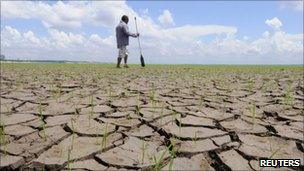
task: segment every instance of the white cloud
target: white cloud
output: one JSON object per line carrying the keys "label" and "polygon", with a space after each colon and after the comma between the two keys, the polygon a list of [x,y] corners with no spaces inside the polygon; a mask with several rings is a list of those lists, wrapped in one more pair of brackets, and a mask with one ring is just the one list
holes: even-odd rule
{"label": "white cloud", "polygon": [[103,45],[107,45],[111,47],[114,47],[115,43],[114,40],[114,36],[110,36],[104,39],[102,39],[99,35],[95,34],[92,34],[89,39],[89,40],[97,46]]}
{"label": "white cloud", "polygon": [[82,19],[86,18],[85,13],[85,9],[76,7],[68,3],[64,3],[60,1],[53,5],[50,5],[43,2],[21,1],[5,1],[1,3],[2,7],[1,15],[5,18],[12,18],[39,19],[44,25],[48,27],[61,28],[74,28],[81,27],[82,23]]}
{"label": "white cloud", "polygon": [[290,0],[288,1],[281,1],[279,6],[280,6],[281,9],[292,9],[296,11],[303,11],[303,7],[304,3],[303,5],[304,1],[302,0],[293,1],[295,0]]}
{"label": "white cloud", "polygon": [[271,27],[275,29],[280,29],[281,25],[282,27],[282,22],[276,17],[275,17],[271,19],[267,19],[265,22],[265,24],[266,24]]}
{"label": "white cloud", "polygon": [[[281,21],[275,17],[270,20],[266,20],[266,24],[274,28],[274,31],[265,31],[260,38],[255,39],[237,38],[237,28],[233,26],[217,25],[185,25],[168,28],[158,24],[146,13],[141,16],[124,2],[120,1],[111,2],[107,1],[101,1],[85,2],[81,1],[63,2],[57,2],[52,5],[42,2],[22,1],[24,2],[12,1],[0,2],[6,6],[0,13],[4,15],[4,19],[13,18],[32,18],[39,19],[45,26],[48,34],[44,36],[38,36],[31,30],[23,32],[15,28],[6,25],[1,31],[1,48],[3,53],[9,58],[52,59],[81,60],[109,62],[115,62],[117,51],[115,39],[114,27],[119,21],[122,14],[126,14],[130,16],[129,30],[135,32],[133,16],[137,16],[144,55],[148,63],[285,63],[302,63],[303,45],[303,34],[289,34],[280,29],[282,25]],[[84,24],[98,25],[108,28],[111,34],[105,37],[93,33],[89,35],[75,33],[72,28],[76,27],[79,31]],[[130,62],[134,62],[138,63],[138,50],[137,43],[132,38],[129,47],[130,53]],[[215,37],[211,40],[205,41],[205,36],[210,36]],[[62,13],[64,11],[71,13]]]}
{"label": "white cloud", "polygon": [[35,44],[39,44],[40,42],[38,38],[36,37],[32,31],[29,31],[23,34],[23,36],[24,38]]}
{"label": "white cloud", "polygon": [[264,39],[265,38],[269,38],[270,34],[269,31],[265,31],[263,34]]}
{"label": "white cloud", "polygon": [[89,39],[92,41],[97,43],[101,43],[102,41],[102,39],[100,38],[101,37],[96,34],[92,34]]}
{"label": "white cloud", "polygon": [[162,14],[158,17],[159,22],[164,26],[171,26],[175,24],[173,19],[172,14],[169,10],[164,10]]}
{"label": "white cloud", "polygon": [[214,25],[187,25],[173,28],[165,29],[164,32],[166,38],[170,38],[176,40],[180,39],[185,40],[193,40],[199,38],[203,36],[216,34],[217,35],[224,34],[227,36],[225,37],[230,37],[234,35],[237,31],[237,28],[228,26]]}
{"label": "white cloud", "polygon": [[88,3],[87,6],[89,10],[89,12],[88,21],[91,22],[96,25],[99,25],[107,27],[113,27],[117,24],[120,19],[122,15],[128,15],[130,19],[130,21],[133,21],[133,18],[135,15],[138,19],[138,15],[134,12],[132,8],[131,8],[123,1],[93,1],[92,3]]}
{"label": "white cloud", "polygon": [[11,40],[18,40],[21,36],[21,35],[18,30],[15,29],[9,26],[5,26],[4,33],[2,34],[7,35],[11,35],[9,36],[13,39]]}
{"label": "white cloud", "polygon": [[142,13],[145,15],[149,15],[149,10],[150,9],[146,8],[142,10]]}
{"label": "white cloud", "polygon": [[74,34],[70,32],[71,33],[66,33],[63,31],[59,31],[55,29],[51,29],[50,28],[49,33],[51,37],[51,40],[57,44],[60,48],[77,47],[82,45],[85,41],[83,36],[79,34]]}
{"label": "white cloud", "polygon": [[54,29],[49,29],[48,32],[49,33],[47,37],[37,37],[32,31],[28,31],[24,33],[22,33],[14,28],[7,26],[1,30],[1,48],[4,54],[8,57],[15,58],[15,59],[20,57],[28,59],[52,59],[61,60],[65,59],[70,60],[80,60],[109,61],[108,59],[113,50],[113,36],[103,39],[96,35],[92,35],[89,37],[85,37],[84,35],[61,31]]}
{"label": "white cloud", "polygon": [[122,15],[125,14],[132,16],[135,16],[135,12],[123,1],[92,1],[94,2],[72,1],[66,2],[66,3],[59,1],[52,5],[43,2],[21,1],[5,1],[1,2],[2,8],[1,14],[5,18],[24,18],[28,19],[33,18],[41,20],[44,26],[49,28],[62,29],[71,29],[80,28],[83,24],[109,27],[113,27],[117,22]]}
{"label": "white cloud", "polygon": [[[262,58],[261,63],[265,62],[275,63],[280,60],[284,62],[300,63],[302,58],[303,48],[303,34],[289,34],[282,31],[277,31],[271,34],[268,31],[267,36],[254,40],[243,40],[232,37],[228,37],[221,39],[215,39],[210,42],[204,42],[200,35],[206,35],[206,32],[194,30],[194,36],[190,39],[184,39],[181,35],[191,32],[191,29],[185,31],[175,35],[180,37],[176,39],[166,38],[159,39],[156,37],[142,37],[143,54],[147,57],[147,62],[152,63],[169,63],[171,62],[178,63],[247,63],[249,59],[244,57],[252,56],[252,59]],[[103,38],[96,34],[86,36],[69,32],[65,32],[54,29],[48,29],[49,35],[46,37],[36,37],[32,31],[22,33],[14,28],[7,26],[1,32],[2,50],[7,57],[13,58],[24,57],[34,59],[56,59],[81,60],[111,62],[115,62],[117,51],[115,43],[115,38],[113,35]],[[130,46],[131,56],[130,58],[131,62],[138,62],[137,59],[138,50],[136,44],[131,42]],[[223,32],[223,34],[228,34],[231,32]]]}

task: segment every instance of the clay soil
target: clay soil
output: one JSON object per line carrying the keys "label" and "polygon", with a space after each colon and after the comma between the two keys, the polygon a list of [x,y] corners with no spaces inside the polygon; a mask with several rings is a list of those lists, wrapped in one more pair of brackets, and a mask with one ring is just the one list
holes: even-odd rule
{"label": "clay soil", "polygon": [[1,63],[1,127],[0,170],[145,170],[261,170],[258,160],[262,158],[283,159],[301,159],[301,167],[263,168],[263,170],[303,170],[304,139],[303,134],[303,109],[304,95],[303,68],[299,66],[235,66],[165,65],[153,65],[142,68],[134,65],[129,68],[115,69],[114,65],[102,64],[67,64]]}

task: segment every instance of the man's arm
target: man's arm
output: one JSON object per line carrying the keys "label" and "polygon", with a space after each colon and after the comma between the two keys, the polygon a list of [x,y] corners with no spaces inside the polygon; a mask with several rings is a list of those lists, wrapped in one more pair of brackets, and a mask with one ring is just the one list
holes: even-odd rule
{"label": "man's arm", "polygon": [[122,27],[124,33],[128,35],[129,36],[136,37],[140,34],[135,33],[137,34],[133,33],[130,33],[127,25],[123,25],[123,29]]}

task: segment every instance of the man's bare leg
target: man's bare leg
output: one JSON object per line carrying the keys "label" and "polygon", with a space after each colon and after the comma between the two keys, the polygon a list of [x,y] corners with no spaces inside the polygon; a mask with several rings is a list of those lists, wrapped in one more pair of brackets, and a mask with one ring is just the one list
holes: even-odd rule
{"label": "man's bare leg", "polygon": [[120,68],[120,64],[122,60],[122,58],[117,58],[117,66],[115,67]]}
{"label": "man's bare leg", "polygon": [[129,68],[129,66],[127,64],[128,55],[125,55],[124,60],[124,67]]}

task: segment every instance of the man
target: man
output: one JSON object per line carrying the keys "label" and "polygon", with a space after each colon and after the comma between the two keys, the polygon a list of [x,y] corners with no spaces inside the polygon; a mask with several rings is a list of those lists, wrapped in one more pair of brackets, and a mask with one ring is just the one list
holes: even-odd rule
{"label": "man", "polygon": [[129,46],[129,36],[134,37],[136,37],[135,38],[139,36],[139,33],[133,34],[135,33],[130,33],[129,30],[128,25],[127,25],[129,20],[128,16],[124,15],[123,15],[120,22],[116,28],[116,36],[118,52],[117,67],[118,68],[120,68],[120,64],[122,60],[123,57],[124,59],[124,67],[128,68],[127,62],[128,56],[128,51],[126,47],[128,44]]}

